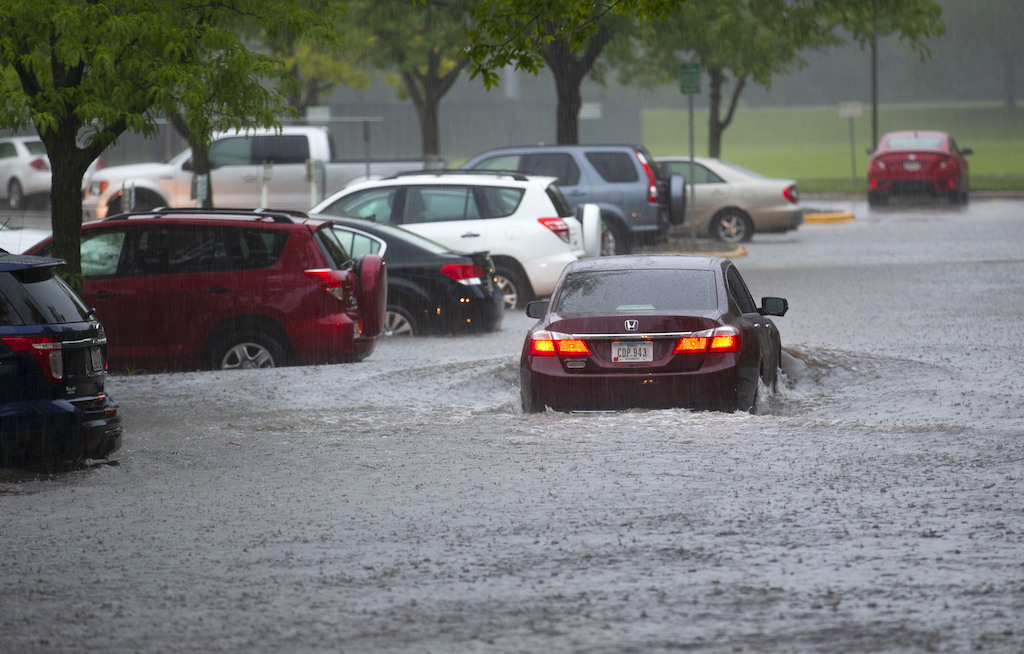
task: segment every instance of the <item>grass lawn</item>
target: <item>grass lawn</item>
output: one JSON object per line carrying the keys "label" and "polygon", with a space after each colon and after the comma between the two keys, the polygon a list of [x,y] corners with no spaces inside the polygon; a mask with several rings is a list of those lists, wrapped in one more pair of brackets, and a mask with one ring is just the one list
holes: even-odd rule
{"label": "grass lawn", "polygon": [[[851,154],[851,119],[839,117],[838,107],[760,108],[739,107],[732,123],[723,134],[722,158],[769,176],[797,179],[803,192],[829,192],[860,191],[864,189],[868,149],[871,144],[871,105],[864,104],[861,118],[852,119],[854,148]],[[891,131],[916,128],[948,131],[961,147],[971,147],[975,153],[970,156],[972,190],[1024,190],[1024,107],[1012,112],[995,103],[879,105],[878,135]],[[653,109],[642,113],[643,141],[655,155],[689,155],[689,119],[684,99],[679,110]],[[699,157],[707,154],[707,110],[694,111],[695,152]]]}

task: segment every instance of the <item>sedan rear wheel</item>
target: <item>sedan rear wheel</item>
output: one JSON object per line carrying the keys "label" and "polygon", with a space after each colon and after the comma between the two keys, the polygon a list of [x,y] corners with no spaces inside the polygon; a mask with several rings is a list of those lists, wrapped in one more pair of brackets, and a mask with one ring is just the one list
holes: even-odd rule
{"label": "sedan rear wheel", "polygon": [[17,179],[12,179],[8,186],[8,203],[10,209],[17,210],[24,208],[25,200],[24,192],[20,183]]}
{"label": "sedan rear wheel", "polygon": [[388,305],[385,315],[385,327],[383,332],[385,336],[413,336],[417,334],[417,330],[414,323],[414,319],[410,312],[401,307],[393,305]]}
{"label": "sedan rear wheel", "polygon": [[717,240],[728,243],[737,243],[750,241],[753,235],[754,230],[752,222],[747,214],[735,209],[727,209],[716,215],[711,221],[711,235]]}

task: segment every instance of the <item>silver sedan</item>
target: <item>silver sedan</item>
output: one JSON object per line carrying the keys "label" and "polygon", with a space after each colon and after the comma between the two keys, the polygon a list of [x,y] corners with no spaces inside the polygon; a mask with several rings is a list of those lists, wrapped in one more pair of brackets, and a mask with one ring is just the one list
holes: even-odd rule
{"label": "silver sedan", "polygon": [[[708,234],[717,240],[733,243],[749,241],[755,232],[783,232],[795,229],[803,223],[803,210],[800,205],[797,184],[794,180],[769,178],[731,163],[714,158],[694,157],[692,176],[689,157],[668,156],[655,158],[664,174],[681,174],[687,179],[687,191],[695,206],[697,235]],[[690,224],[691,212],[688,204],[686,225]]]}

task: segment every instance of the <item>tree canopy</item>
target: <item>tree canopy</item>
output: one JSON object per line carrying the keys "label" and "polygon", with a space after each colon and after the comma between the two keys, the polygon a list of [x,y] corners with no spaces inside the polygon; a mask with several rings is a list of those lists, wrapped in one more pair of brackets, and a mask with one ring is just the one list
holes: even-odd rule
{"label": "tree canopy", "polygon": [[259,0],[166,0],[158,3],[147,0],[53,0],[43,3],[0,0],[0,69],[15,71],[16,83],[5,74],[0,99],[0,124],[16,128],[34,125],[47,149],[52,169],[52,223],[55,255],[67,261],[66,275],[77,290],[81,285],[79,233],[82,219],[81,184],[89,164],[126,131],[154,135],[160,116],[180,113],[185,125],[209,140],[209,125],[225,128],[274,123],[284,105],[280,91],[264,85],[268,78],[282,79],[284,69],[280,61],[247,48],[241,39],[240,24],[257,22],[271,37],[285,33],[329,35],[329,26],[323,20],[331,2],[263,2]]}

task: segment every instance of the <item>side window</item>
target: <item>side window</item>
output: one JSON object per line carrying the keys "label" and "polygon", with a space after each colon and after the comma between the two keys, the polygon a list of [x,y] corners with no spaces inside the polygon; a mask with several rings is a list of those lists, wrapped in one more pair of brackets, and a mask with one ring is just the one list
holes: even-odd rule
{"label": "side window", "polygon": [[499,155],[485,160],[479,163],[476,167],[478,169],[504,171],[517,171],[521,170],[520,165],[520,155]]}
{"label": "side window", "polygon": [[410,224],[475,219],[483,217],[471,187],[461,186],[411,186],[406,189],[406,195],[403,213],[403,224]]}
{"label": "side window", "polygon": [[757,313],[757,306],[738,271],[735,267],[729,266],[726,277],[728,291],[730,295],[736,303],[742,313]]}
{"label": "side window", "polygon": [[6,158],[13,157],[17,155],[15,144],[8,142],[0,143],[0,158]]}
{"label": "side window", "polygon": [[334,233],[341,244],[353,258],[368,254],[381,254],[383,247],[382,242],[363,233],[356,232],[345,227],[336,225],[333,228]]}
{"label": "side window", "polygon": [[252,143],[252,162],[261,165],[266,163],[275,164],[294,164],[299,163],[304,164],[309,158],[309,143],[307,135],[269,135],[254,137]]}
{"label": "side window", "polygon": [[383,223],[393,224],[396,218],[393,214],[394,204],[397,191],[397,187],[386,187],[384,188],[374,188],[348,195],[338,200],[321,211],[325,214],[346,217],[356,217]]}
{"label": "side window", "polygon": [[222,244],[217,237],[216,230],[209,226],[149,225],[139,229],[133,260],[133,270],[135,275],[152,275],[209,272],[215,269],[215,259],[225,262],[226,258]]}
{"label": "side window", "polygon": [[605,182],[618,183],[635,182],[639,180],[639,176],[633,156],[626,152],[587,152],[585,155],[587,159],[595,168]]}
{"label": "side window", "polygon": [[564,186],[574,186],[580,183],[580,170],[574,159],[569,154],[561,153],[535,153],[523,156],[519,171],[535,175],[552,176],[557,178],[557,184]]}
{"label": "side window", "polygon": [[83,232],[81,246],[81,266],[83,277],[87,279],[116,276],[121,258],[122,248],[125,241],[126,232],[122,229],[114,230],[91,230]]}
{"label": "side window", "polygon": [[487,187],[475,187],[474,194],[479,212],[479,216],[485,218],[501,218],[511,216],[518,209],[526,190],[519,188]]}
{"label": "side window", "polygon": [[209,152],[211,168],[215,169],[227,165],[247,165],[251,163],[251,139],[247,137],[229,137],[214,141]]}
{"label": "side window", "polygon": [[281,230],[233,227],[224,229],[224,246],[227,259],[226,267],[231,270],[245,270],[271,267],[280,256],[288,239],[289,233]]}

